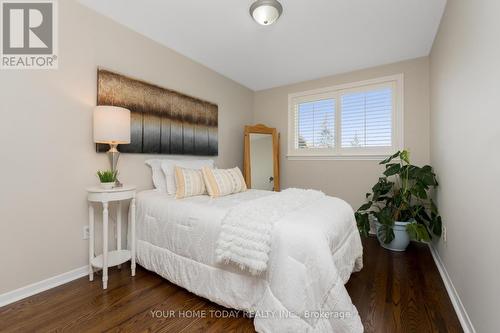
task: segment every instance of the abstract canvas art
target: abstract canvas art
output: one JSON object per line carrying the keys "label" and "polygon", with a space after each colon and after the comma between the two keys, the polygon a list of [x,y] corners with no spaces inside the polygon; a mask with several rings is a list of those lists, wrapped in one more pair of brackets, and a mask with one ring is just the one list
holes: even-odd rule
{"label": "abstract canvas art", "polygon": [[[151,84],[103,69],[98,69],[97,105],[108,105],[124,107],[131,111],[131,143],[126,145],[118,145],[119,152],[126,153],[169,154],[200,155],[212,156],[218,154],[218,105],[171,90]],[[108,145],[97,144],[97,152],[104,152],[109,149]]]}

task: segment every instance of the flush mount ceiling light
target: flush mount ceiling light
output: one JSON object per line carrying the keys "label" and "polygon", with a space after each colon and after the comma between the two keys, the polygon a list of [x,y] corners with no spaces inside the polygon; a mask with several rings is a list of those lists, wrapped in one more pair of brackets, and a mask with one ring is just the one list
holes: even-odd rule
{"label": "flush mount ceiling light", "polygon": [[250,8],[250,14],[256,22],[262,25],[270,25],[277,21],[282,13],[283,9],[282,5],[276,0],[258,0],[253,3]]}

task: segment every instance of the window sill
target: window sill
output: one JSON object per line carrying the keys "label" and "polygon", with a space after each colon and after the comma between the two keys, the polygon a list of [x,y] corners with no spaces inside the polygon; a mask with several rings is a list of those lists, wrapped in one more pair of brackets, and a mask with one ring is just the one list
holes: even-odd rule
{"label": "window sill", "polygon": [[351,155],[345,154],[347,155],[288,155],[286,156],[288,160],[364,160],[377,161],[381,161],[388,157],[391,154],[379,154],[355,155]]}

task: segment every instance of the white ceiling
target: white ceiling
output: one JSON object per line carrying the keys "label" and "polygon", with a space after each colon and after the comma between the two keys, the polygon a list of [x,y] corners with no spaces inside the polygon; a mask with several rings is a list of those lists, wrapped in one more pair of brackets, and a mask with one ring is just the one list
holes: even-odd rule
{"label": "white ceiling", "polygon": [[254,22],[249,14],[249,7],[253,0],[81,0],[82,3],[148,37],[254,90],[260,90],[292,83],[427,55],[430,51],[447,0],[281,0],[284,8],[282,17],[273,26],[261,26]]}

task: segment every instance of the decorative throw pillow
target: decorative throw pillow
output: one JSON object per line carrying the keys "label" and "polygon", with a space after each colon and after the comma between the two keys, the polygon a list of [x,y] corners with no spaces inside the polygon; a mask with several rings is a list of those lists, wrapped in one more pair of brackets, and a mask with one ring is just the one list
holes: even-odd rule
{"label": "decorative throw pillow", "polygon": [[204,167],[214,167],[214,160],[180,160],[162,159],[161,162],[161,168],[164,174],[166,181],[166,190],[169,195],[174,195],[177,191],[175,179],[175,167],[177,166],[182,168],[193,169],[200,169]]}
{"label": "decorative throw pillow", "polygon": [[202,170],[203,176],[207,190],[210,196],[215,197],[223,196],[235,193],[246,191],[247,187],[245,181],[239,168],[237,167],[230,169],[213,169],[205,167]]}
{"label": "decorative throw pillow", "polygon": [[149,159],[145,161],[145,164],[151,167],[152,173],[152,180],[155,188],[163,192],[167,192],[167,187],[166,183],[165,176],[161,168],[161,164],[162,160],[160,159]]}
{"label": "decorative throw pillow", "polygon": [[207,193],[201,170],[197,169],[191,169],[183,168],[176,166],[175,169],[175,179],[177,188],[176,193],[176,198],[179,199],[187,197],[192,196],[202,195]]}

